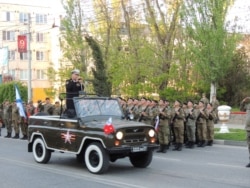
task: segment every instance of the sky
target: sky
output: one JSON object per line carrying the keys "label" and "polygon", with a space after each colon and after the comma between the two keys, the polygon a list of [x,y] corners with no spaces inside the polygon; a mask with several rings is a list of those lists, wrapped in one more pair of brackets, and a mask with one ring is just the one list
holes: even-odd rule
{"label": "sky", "polygon": [[[228,20],[232,21],[237,20],[237,25],[239,25],[239,31],[245,33],[250,33],[250,0],[235,0],[235,2],[233,6],[229,11],[227,20]],[[64,14],[64,10],[61,4],[61,0],[0,0],[0,3],[20,3],[18,4],[24,3],[30,5],[34,5],[51,7],[53,9],[53,13],[55,16],[56,18],[59,14],[60,15]],[[138,0],[139,3],[142,0]],[[90,1],[95,1],[93,0],[87,0]],[[120,0],[116,0],[118,1]]]}

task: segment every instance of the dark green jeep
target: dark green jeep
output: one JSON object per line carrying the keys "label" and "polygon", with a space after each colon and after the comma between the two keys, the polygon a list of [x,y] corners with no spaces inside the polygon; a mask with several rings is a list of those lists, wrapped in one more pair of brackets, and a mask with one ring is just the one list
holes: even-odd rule
{"label": "dark green jeep", "polygon": [[159,146],[156,143],[156,135],[153,127],[139,122],[125,120],[124,115],[117,99],[113,98],[95,97],[79,97],[74,99],[76,113],[75,117],[68,117],[64,115],[60,116],[53,116],[39,113],[29,118],[28,135],[28,151],[33,153],[36,162],[41,163],[46,163],[50,160],[51,152],[56,151],[75,154],[80,162],[85,165],[91,173],[100,174],[106,171],[109,166],[109,161],[113,162],[120,158],[128,157],[134,167],[146,168],[152,161],[153,150]]}

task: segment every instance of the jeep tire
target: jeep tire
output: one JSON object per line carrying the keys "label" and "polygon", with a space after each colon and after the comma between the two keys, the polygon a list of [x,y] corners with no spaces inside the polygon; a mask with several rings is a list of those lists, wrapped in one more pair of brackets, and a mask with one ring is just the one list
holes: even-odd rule
{"label": "jeep tire", "polygon": [[36,137],[33,143],[32,149],[34,158],[36,162],[41,163],[46,163],[50,160],[51,156],[51,151],[48,150],[45,145],[44,141],[39,137],[37,139]]}
{"label": "jeep tire", "polygon": [[149,164],[150,166],[151,160],[152,162],[153,151],[148,151],[146,152],[136,153],[132,153],[129,157],[131,164],[135,167],[142,168],[146,168]]}
{"label": "jeep tire", "polygon": [[87,146],[84,156],[85,164],[87,168],[91,173],[96,174],[101,174],[107,171],[109,167],[109,156],[106,151],[101,144],[97,142],[93,142]]}

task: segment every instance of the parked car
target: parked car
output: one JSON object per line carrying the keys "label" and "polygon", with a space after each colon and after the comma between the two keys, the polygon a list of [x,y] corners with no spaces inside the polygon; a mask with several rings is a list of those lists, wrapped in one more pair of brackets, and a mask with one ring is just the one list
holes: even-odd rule
{"label": "parked car", "polygon": [[114,162],[120,158],[129,157],[130,161],[134,167],[144,168],[151,164],[154,149],[158,147],[156,143],[156,135],[154,127],[140,122],[125,120],[120,104],[116,98],[96,97],[88,97],[84,96],[80,97],[74,98],[75,109],[76,113],[74,117],[63,114],[60,116],[54,116],[42,113],[39,113],[29,118],[28,133],[28,152],[33,152],[33,155],[36,162],[41,163],[45,163],[49,162],[52,152],[57,151],[64,153],[68,153],[75,154],[78,161],[85,165],[90,172],[96,174],[100,174],[105,172],[108,170],[110,162]]}

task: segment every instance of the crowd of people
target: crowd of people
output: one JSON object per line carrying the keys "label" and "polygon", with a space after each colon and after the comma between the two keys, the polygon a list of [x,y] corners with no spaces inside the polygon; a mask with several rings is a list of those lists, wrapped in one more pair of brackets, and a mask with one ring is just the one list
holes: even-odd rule
{"label": "crowd of people", "polygon": [[166,153],[169,148],[170,144],[173,144],[174,146],[173,150],[181,151],[185,143],[185,147],[191,149],[195,147],[196,144],[199,147],[212,146],[214,138],[214,123],[216,123],[218,119],[217,112],[217,108],[220,104],[214,95],[211,102],[206,98],[205,94],[203,94],[202,98],[196,103],[191,100],[183,103],[178,100],[174,101],[171,106],[169,101],[161,99],[157,101],[155,100],[150,100],[143,97],[140,99],[130,98],[127,100],[120,98],[120,102],[125,115],[125,118],[132,121],[137,121],[145,123],[154,126],[157,133],[158,141],[160,145],[158,152]]}
{"label": "crowd of people", "polygon": [[[7,134],[4,138],[10,138],[26,140],[27,138],[28,118],[36,113],[44,113],[52,115],[60,115],[61,113],[61,106],[59,101],[56,101],[55,104],[51,104],[50,98],[46,97],[45,101],[39,100],[37,101],[37,105],[35,106],[32,101],[31,101],[27,103],[23,103],[23,108],[25,113],[25,117],[20,115],[18,105],[17,107],[16,101],[11,102],[8,100],[4,101],[2,105],[0,107],[0,119],[1,123],[0,130],[0,137],[1,135],[1,127],[7,129]],[[23,136],[24,137],[20,137],[20,129]],[[12,137],[13,132],[14,132],[14,136]]]}

